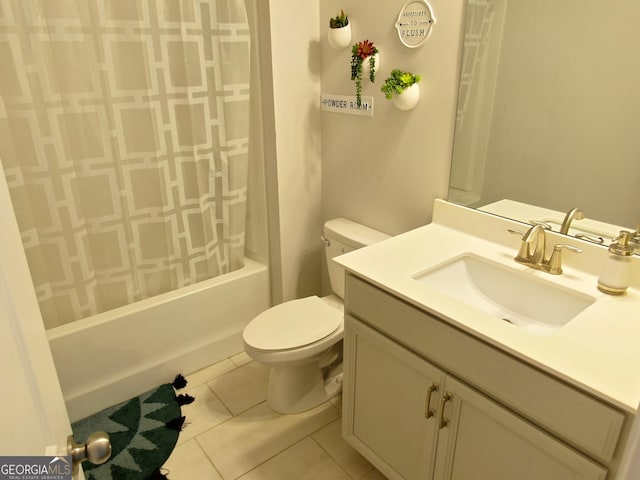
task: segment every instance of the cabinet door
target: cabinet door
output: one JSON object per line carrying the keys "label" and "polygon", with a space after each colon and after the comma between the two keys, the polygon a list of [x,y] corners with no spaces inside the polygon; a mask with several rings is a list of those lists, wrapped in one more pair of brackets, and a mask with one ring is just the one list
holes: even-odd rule
{"label": "cabinet door", "polygon": [[439,402],[439,387],[444,379],[443,372],[351,317],[347,317],[345,336],[344,428],[345,439],[390,479],[427,479],[432,477],[437,432],[435,411]]}
{"label": "cabinet door", "polygon": [[458,381],[447,377],[443,395],[449,394],[452,398],[439,406],[438,418],[440,430],[437,457],[434,478],[438,480],[457,480],[480,479],[503,480],[604,480],[607,474],[607,470],[509,411],[493,401]]}

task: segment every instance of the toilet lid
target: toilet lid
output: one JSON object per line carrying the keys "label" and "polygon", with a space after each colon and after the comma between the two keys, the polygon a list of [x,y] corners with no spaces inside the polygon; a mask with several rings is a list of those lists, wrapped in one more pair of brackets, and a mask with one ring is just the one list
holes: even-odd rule
{"label": "toilet lid", "polygon": [[340,325],[343,320],[343,311],[330,306],[317,296],[312,296],[301,299],[288,301],[269,309],[255,317],[246,327],[243,334],[244,341],[253,348],[264,350],[282,350],[295,348],[316,342],[334,332]]}

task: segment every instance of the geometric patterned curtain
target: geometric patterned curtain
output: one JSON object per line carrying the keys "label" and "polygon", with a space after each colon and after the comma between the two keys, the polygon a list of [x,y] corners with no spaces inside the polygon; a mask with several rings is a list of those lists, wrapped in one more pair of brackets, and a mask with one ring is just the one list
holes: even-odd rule
{"label": "geometric patterned curtain", "polygon": [[36,292],[47,329],[238,269],[243,262],[249,133],[250,36],[244,0],[0,0],[0,162],[6,175]]}

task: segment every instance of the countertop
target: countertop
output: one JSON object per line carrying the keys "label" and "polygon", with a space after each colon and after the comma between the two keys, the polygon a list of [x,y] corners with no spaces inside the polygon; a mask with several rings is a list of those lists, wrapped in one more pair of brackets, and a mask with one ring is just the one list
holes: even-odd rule
{"label": "countertop", "polygon": [[[583,249],[583,254],[563,254],[563,275],[551,275],[517,263],[514,259],[521,239],[507,232],[508,228],[525,229],[527,225],[436,199],[433,223],[338,257],[333,260],[373,284],[413,305],[433,314],[480,339],[634,415],[640,402],[640,256],[633,256],[633,284],[623,296],[606,295],[597,289],[597,277],[608,252],[604,247],[552,233],[547,233],[547,248],[556,243],[567,243]],[[414,275],[464,253],[476,254],[487,259],[593,297],[597,301],[550,335],[536,335],[483,313],[415,280]]]}

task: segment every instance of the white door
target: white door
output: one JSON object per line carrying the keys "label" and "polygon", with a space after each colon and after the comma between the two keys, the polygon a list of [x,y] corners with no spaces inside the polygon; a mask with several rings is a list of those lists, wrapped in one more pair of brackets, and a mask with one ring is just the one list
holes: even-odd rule
{"label": "white door", "polygon": [[0,437],[0,455],[36,456],[41,455],[66,455],[66,438],[71,432],[70,424],[28,269],[9,195],[5,178],[0,163],[0,358],[2,386],[2,401],[0,411],[0,423],[3,433]]}

